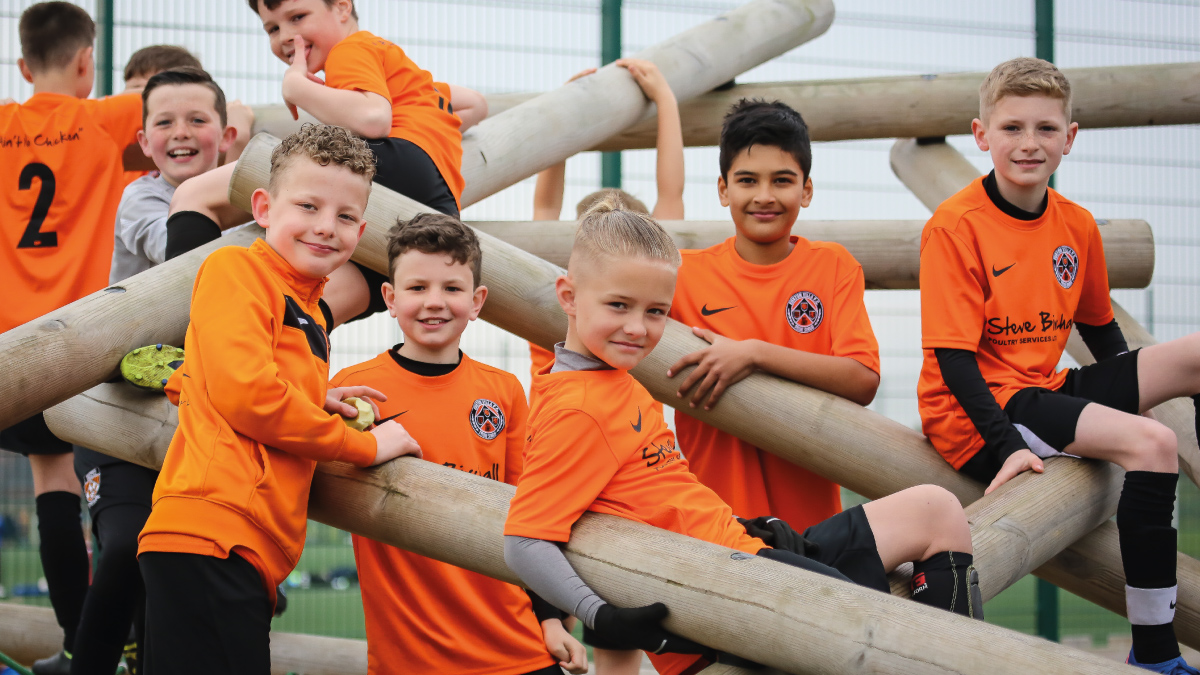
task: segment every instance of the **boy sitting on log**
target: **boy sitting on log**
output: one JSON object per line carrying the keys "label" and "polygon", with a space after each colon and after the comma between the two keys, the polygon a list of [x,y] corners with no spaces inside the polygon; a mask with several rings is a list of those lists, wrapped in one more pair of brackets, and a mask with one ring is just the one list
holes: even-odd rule
{"label": "boy sitting on log", "polygon": [[367,387],[331,388],[328,383],[329,346],[324,316],[317,306],[327,275],[350,258],[365,226],[363,218],[375,163],[366,143],[340,127],[308,125],[274,149],[268,188],[256,190],[252,197],[254,217],[268,232],[247,249],[226,246],[210,255],[198,272],[193,291],[184,365],[172,375],[166,392],[180,408],[178,425],[155,488],[153,509],[139,538],[139,559],[147,597],[147,641],[144,658],[147,673],[269,672],[269,632],[276,588],[297,564],[304,542],[308,496],[316,462],[340,460],[366,467],[421,450],[396,422],[385,422],[365,433],[345,426],[340,415],[357,416],[358,411],[342,399],[358,396],[386,397]]}
{"label": "boy sitting on log", "polygon": [[[1200,392],[1200,334],[1129,352],[1113,313],[1100,234],[1092,214],[1048,187],[1052,175],[1071,148],[1079,126],[1071,121],[1071,87],[1057,67],[1041,59],[1019,58],[997,65],[980,88],[980,117],[971,124],[978,148],[990,153],[995,169],[943,203],[928,222],[922,236],[920,277],[924,362],[918,389],[923,428],[933,445],[954,468],[986,484],[989,493],[1024,471],[1042,472],[1044,458],[1067,454],[1111,461],[1127,471],[1116,514],[1133,640],[1128,663],[1161,673],[1198,673],[1181,659],[1173,628],[1176,589],[1177,533],[1171,522],[1179,471],[1175,433],[1147,414],[1161,402]],[[1074,325],[1098,362],[1078,369],[1056,370]]]}
{"label": "boy sitting on log", "polygon": [[[523,389],[514,375],[469,359],[459,348],[462,332],[478,316],[488,292],[480,283],[481,253],[475,232],[451,215],[422,214],[393,228],[388,242],[389,282],[383,285],[383,298],[405,337],[404,342],[369,361],[340,371],[331,382],[336,387],[361,386],[379,390],[388,396],[378,407],[383,419],[400,418],[423,450],[423,459],[513,485],[522,471],[528,410]],[[563,627],[558,609],[516,586],[356,535],[353,540],[365,614],[370,674],[395,672],[401,663],[405,672],[434,675],[444,673],[511,675],[561,673],[560,666],[578,674],[587,671],[586,651]]]}
{"label": "boy sitting on log", "polygon": [[605,602],[576,575],[559,546],[569,540],[572,526],[584,511],[611,514],[813,570],[888,593],[887,572],[910,560],[929,587],[914,599],[966,615],[980,616],[981,603],[972,562],[970,531],[962,508],[951,494],[936,486],[919,486],[838,514],[804,531],[803,540],[776,518],[749,523],[755,532],[776,528],[776,543],[789,538],[797,544],[790,550],[772,548],[740,526],[729,506],[692,474],[655,400],[629,373],[658,344],[668,321],[681,256],[669,235],[649,216],[619,209],[611,196],[589,211],[579,224],[566,275],[557,278],[556,295],[569,320],[566,340],[555,347],[555,361],[535,376],[524,470],[518,482],[505,527],[505,560],[529,588],[556,606],[579,617],[592,634],[610,649],[645,649],[661,674],[689,672],[718,657],[711,649],[668,633],[660,624],[668,609],[661,603],[635,608],[617,608]]}
{"label": "boy sitting on log", "polygon": [[[0,250],[0,283],[9,295],[0,308],[0,332],[4,332],[103,288],[107,284],[115,215],[124,185],[122,155],[129,146],[136,146],[141,120],[141,100],[133,94],[88,100],[94,81],[93,45],[96,25],[84,9],[67,2],[40,2],[23,10],[19,22],[21,57],[17,64],[25,80],[33,84],[34,94],[23,103],[0,104],[0,142],[4,160],[0,165],[0,216],[4,236]],[[0,431],[0,447],[30,457],[40,539],[39,552],[56,618],[64,633],[63,651],[34,665],[38,673],[63,673],[70,669],[70,656],[88,584],[89,564],[80,521],[81,488],[73,469],[72,446],[53,436],[39,413]]]}

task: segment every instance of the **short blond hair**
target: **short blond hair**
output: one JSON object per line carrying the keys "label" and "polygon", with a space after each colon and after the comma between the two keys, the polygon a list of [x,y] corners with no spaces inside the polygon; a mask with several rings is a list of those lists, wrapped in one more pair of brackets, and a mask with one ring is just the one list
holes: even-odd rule
{"label": "short blond hair", "polygon": [[980,88],[980,118],[986,121],[995,105],[1002,99],[1008,96],[1027,96],[1040,95],[1058,99],[1062,101],[1067,124],[1071,121],[1072,90],[1069,81],[1055,65],[1045,60],[1028,57],[1019,57],[1000,64],[993,69],[984,80]]}
{"label": "short blond hair", "polygon": [[602,188],[602,189],[589,194],[580,200],[576,206],[577,218],[581,218],[594,206],[608,197],[614,197],[623,209],[649,215],[650,211],[644,203],[629,193],[619,188]]}
{"label": "short blond hair", "polygon": [[681,262],[681,256],[675,242],[662,226],[648,214],[629,210],[620,200],[618,196],[609,194],[591,207],[583,216],[579,223],[573,245],[568,268],[574,266],[581,260],[596,260],[602,257],[639,258],[664,262],[677,269]]}
{"label": "short blond hair", "polygon": [[345,167],[355,174],[364,177],[369,187],[376,170],[374,157],[367,143],[345,128],[331,125],[306,123],[296,132],[285,138],[272,152],[268,192],[274,195],[281,177],[285,175],[294,157],[303,157],[322,166],[335,165]]}

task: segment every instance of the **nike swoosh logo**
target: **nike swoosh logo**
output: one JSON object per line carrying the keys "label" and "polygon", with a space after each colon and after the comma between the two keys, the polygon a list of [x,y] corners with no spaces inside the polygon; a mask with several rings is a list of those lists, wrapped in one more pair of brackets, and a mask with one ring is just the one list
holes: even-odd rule
{"label": "nike swoosh logo", "polygon": [[1008,266],[1001,269],[997,270],[993,264],[993,267],[992,273],[994,277],[998,277],[1013,267],[1017,263],[1013,263]]}
{"label": "nike swoosh logo", "polygon": [[635,432],[640,433],[642,428],[642,415],[640,411],[640,406],[638,409],[638,420],[636,424],[632,423],[631,422],[631,426]]}
{"label": "nike swoosh logo", "polygon": [[732,309],[736,308],[738,306],[733,306],[721,308],[713,309],[709,310],[705,304],[700,311],[703,316],[709,316]]}
{"label": "nike swoosh logo", "polygon": [[1170,603],[1170,609],[1173,610],[1176,608],[1176,601],[1172,601],[1174,602]]}
{"label": "nike swoosh logo", "polygon": [[394,419],[404,414],[409,411],[406,410],[378,421],[374,424],[378,425]]}

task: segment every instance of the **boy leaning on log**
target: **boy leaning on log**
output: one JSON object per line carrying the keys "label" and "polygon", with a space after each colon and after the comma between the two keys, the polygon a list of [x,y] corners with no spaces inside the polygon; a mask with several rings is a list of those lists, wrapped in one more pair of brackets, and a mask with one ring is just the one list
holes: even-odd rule
{"label": "boy leaning on log", "polygon": [[[914,598],[964,615],[979,614],[980,602],[970,555],[970,532],[963,510],[951,493],[935,486],[919,486],[843,512],[797,535],[780,520],[767,517],[743,527],[720,497],[696,480],[663,419],[662,408],[629,373],[657,345],[667,324],[681,256],[669,235],[649,216],[620,209],[612,197],[590,210],[580,223],[566,274],[556,280],[556,295],[569,320],[566,340],[555,347],[555,361],[540,371],[534,380],[525,463],[505,526],[505,561],[530,589],[560,609],[579,617],[596,640],[609,649],[642,649],[650,653],[658,671],[672,675],[691,671],[724,656],[666,631],[660,624],[669,611],[661,602],[635,608],[618,608],[605,602],[577,576],[559,546],[569,540],[572,525],[586,511],[616,515],[888,592],[887,572],[902,563],[948,556],[954,568],[925,570],[927,590]],[[793,542],[791,548],[770,548],[747,529]]]}
{"label": "boy leaning on log", "polygon": [[[1113,314],[1100,235],[1092,214],[1048,187],[1050,178],[1072,146],[1079,126],[1071,121],[1071,87],[1057,67],[1040,59],[1020,58],[997,65],[980,88],[980,117],[971,124],[978,148],[991,154],[995,169],[941,204],[927,224],[922,236],[920,278],[924,363],[917,391],[924,432],[953,468],[987,484],[989,493],[1024,471],[1042,472],[1044,458],[1066,454],[1114,462],[1127,471],[1116,514],[1133,643],[1128,662],[1159,673],[1198,673],[1181,658],[1173,627],[1176,592],[1177,533],[1171,522],[1178,476],[1177,442],[1174,433],[1147,412],[1168,399],[1200,393],[1200,333],[1130,352]],[[1098,363],[1080,368],[1056,370],[1072,327],[1076,327]]]}
{"label": "boy leaning on log", "polygon": [[[452,216],[427,212],[394,227],[388,240],[389,280],[381,289],[389,311],[405,336],[404,342],[370,360],[343,370],[333,378],[334,386],[369,386],[388,396],[378,407],[384,419],[401,418],[429,461],[514,485],[522,471],[528,409],[523,389],[514,375],[472,360],[459,349],[462,333],[483,307],[488,289],[480,284],[482,253],[474,231]],[[369,673],[490,673],[496,675],[561,675],[560,666],[578,674],[587,670],[585,648],[564,629],[559,610],[516,586],[354,534],[353,540],[365,614]]]}
{"label": "boy leaning on log", "polygon": [[357,409],[341,401],[352,396],[384,397],[370,388],[329,388],[328,379],[329,346],[323,312],[317,307],[327,275],[350,258],[361,235],[375,162],[365,142],[337,126],[309,125],[274,149],[269,186],[252,195],[254,217],[268,232],[248,249],[227,247],[214,252],[201,266],[193,290],[184,365],[171,376],[166,392],[180,408],[178,425],[155,488],[153,508],[139,539],[139,560],[147,594],[145,673],[269,672],[269,632],[276,587],[293,569],[303,548],[309,488],[317,461],[340,460],[366,467],[421,450],[399,424],[390,420],[366,432],[349,429],[340,415],[357,416]]}

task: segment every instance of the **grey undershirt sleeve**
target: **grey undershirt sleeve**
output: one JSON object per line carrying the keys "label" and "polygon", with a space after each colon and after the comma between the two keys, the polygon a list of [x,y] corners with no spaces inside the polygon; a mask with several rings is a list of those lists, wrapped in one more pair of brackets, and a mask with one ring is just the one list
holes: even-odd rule
{"label": "grey undershirt sleeve", "polygon": [[539,539],[505,535],[505,559],[507,564],[531,590],[558,608],[579,618],[588,628],[594,628],[594,621],[599,608],[606,603],[588,586],[579,578],[560,548],[556,543]]}

